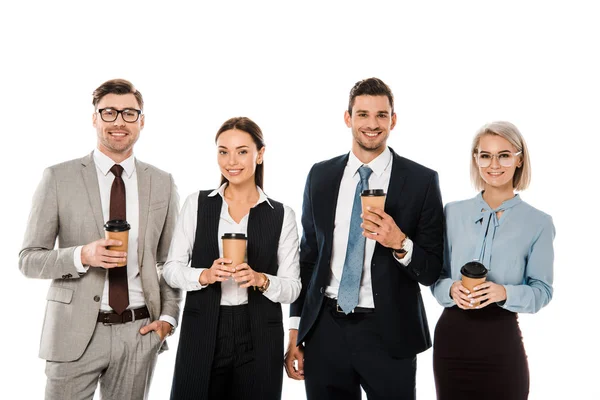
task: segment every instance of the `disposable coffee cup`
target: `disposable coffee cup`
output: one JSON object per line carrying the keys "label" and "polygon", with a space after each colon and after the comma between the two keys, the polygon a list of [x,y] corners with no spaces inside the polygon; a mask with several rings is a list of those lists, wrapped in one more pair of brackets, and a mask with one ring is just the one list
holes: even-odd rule
{"label": "disposable coffee cup", "polygon": [[368,213],[367,207],[378,208],[383,210],[385,206],[386,194],[383,189],[369,189],[367,190],[363,190],[361,194],[361,198],[362,210],[363,216]]}
{"label": "disposable coffee cup", "polygon": [[[487,270],[484,265],[477,261],[472,261],[465,264],[461,269],[462,281],[462,285],[466,288],[472,293],[474,287],[485,282],[487,275]],[[477,302],[472,305],[476,306],[480,304],[480,302]]]}
{"label": "disposable coffee cup", "polygon": [[223,257],[232,260],[231,266],[235,267],[245,262],[246,249],[247,243],[247,238],[245,234],[241,233],[226,233],[221,236],[223,248]]}
{"label": "disposable coffee cup", "polygon": [[[128,251],[128,235],[131,228],[127,221],[123,220],[110,220],[104,225],[105,233],[105,238],[108,239],[118,240],[122,242],[121,246],[108,246],[107,249],[112,250],[126,252]],[[127,265],[127,259],[121,263],[116,264],[121,267]]]}

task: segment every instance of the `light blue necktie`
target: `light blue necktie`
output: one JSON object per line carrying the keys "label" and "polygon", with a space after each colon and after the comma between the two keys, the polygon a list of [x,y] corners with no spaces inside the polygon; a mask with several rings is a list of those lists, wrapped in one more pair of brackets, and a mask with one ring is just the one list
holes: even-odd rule
{"label": "light blue necktie", "polygon": [[356,187],[352,211],[346,256],[338,294],[338,304],[346,315],[352,312],[358,304],[359,292],[360,284],[364,261],[365,239],[362,235],[362,229],[360,225],[362,221],[360,215],[362,211],[361,202],[361,191],[368,189],[368,180],[373,170],[364,165],[359,168],[360,180]]}

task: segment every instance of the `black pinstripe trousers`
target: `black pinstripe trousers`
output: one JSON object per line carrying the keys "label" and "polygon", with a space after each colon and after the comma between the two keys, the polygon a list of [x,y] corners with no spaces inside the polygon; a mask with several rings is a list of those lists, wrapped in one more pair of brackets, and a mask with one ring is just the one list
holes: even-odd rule
{"label": "black pinstripe trousers", "polygon": [[236,306],[221,306],[219,312],[219,318],[217,334],[217,340],[211,373],[209,389],[209,399],[236,400],[253,399],[252,394],[254,375],[261,372],[255,370],[254,363],[255,357],[251,338],[248,304]]}

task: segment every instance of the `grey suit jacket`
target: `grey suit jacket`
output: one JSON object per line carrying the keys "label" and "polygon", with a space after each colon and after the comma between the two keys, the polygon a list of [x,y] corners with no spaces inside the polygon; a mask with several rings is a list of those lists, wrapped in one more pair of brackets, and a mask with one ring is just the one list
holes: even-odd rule
{"label": "grey suit jacket", "polygon": [[[107,270],[91,266],[86,273],[80,276],[74,264],[73,255],[75,248],[104,237],[102,209],[96,167],[91,154],[80,159],[73,160],[47,168],[35,193],[19,261],[19,268],[24,275],[31,278],[53,279],[47,295],[47,305],[43,327],[39,356],[46,360],[63,362],[76,360],[82,356],[94,332]],[[181,291],[169,287],[162,276],[162,266],[166,259],[179,209],[177,190],[171,175],[152,166],[136,160],[139,204],[139,224],[138,257],[144,297],[152,320],[158,319],[160,315],[168,315],[178,320]]]}

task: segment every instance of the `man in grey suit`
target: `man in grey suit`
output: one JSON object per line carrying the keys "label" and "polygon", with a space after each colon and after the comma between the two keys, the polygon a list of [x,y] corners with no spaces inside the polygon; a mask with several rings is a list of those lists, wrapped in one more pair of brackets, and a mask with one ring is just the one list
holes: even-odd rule
{"label": "man in grey suit", "polygon": [[[47,296],[47,305],[39,355],[46,360],[46,399],[59,400],[78,399],[92,399],[99,382],[101,399],[146,399],[157,355],[165,347],[164,338],[173,332],[179,316],[180,292],[169,287],[162,277],[162,265],[166,259],[179,208],[177,191],[171,175],[133,157],[133,147],[144,125],[143,96],[127,80],[115,79],[104,83],[93,92],[93,124],[97,132],[97,147],[90,155],[47,168],[34,196],[19,262],[20,271],[27,277],[52,280]],[[110,246],[119,246],[121,241],[104,239],[104,224],[115,215],[115,198],[119,198],[121,209],[130,225],[127,252],[109,250]],[[120,289],[122,307],[112,306]],[[117,289],[116,272],[122,277]],[[114,186],[118,184],[122,188],[119,196]],[[116,267],[125,262],[127,267]]]}

